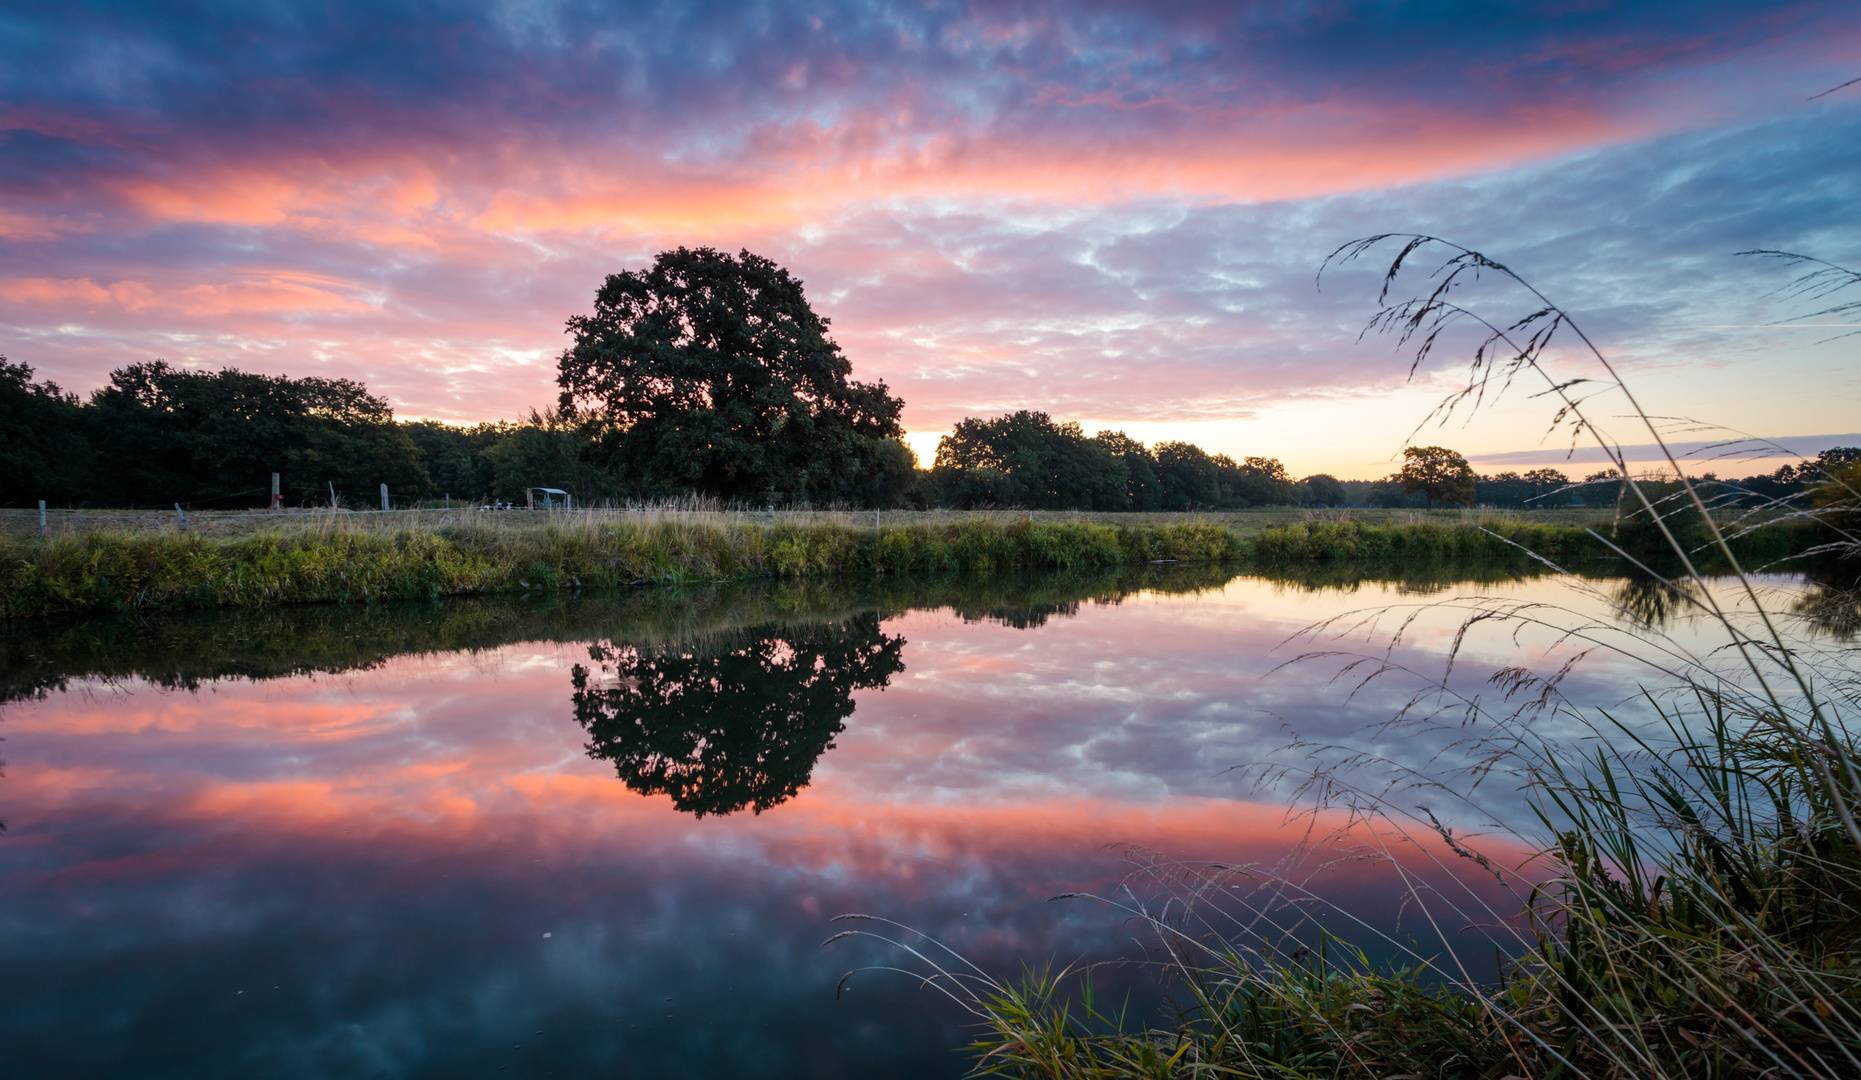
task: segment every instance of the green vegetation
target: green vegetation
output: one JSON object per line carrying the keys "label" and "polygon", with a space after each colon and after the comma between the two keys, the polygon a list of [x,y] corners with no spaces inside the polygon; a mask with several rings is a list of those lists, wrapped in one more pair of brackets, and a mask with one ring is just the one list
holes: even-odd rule
{"label": "green vegetation", "polygon": [[914,457],[901,440],[901,402],[883,384],[851,381],[851,365],[806,299],[801,282],[770,260],[745,251],[735,257],[709,248],[661,252],[649,269],[610,275],[597,292],[593,314],[568,320],[574,342],[558,364],[562,413],[585,420],[595,442],[587,453],[637,498],[697,493],[757,504],[838,503],[881,507],[895,505],[912,480]]}
{"label": "green vegetation", "polygon": [[966,520],[892,528],[581,520],[572,523],[516,526],[464,520],[434,528],[371,529],[329,519],[300,528],[221,540],[183,533],[111,534],[0,542],[0,609],[8,619],[69,612],[170,607],[248,607],[322,601],[346,602],[722,580],[843,574],[988,573],[1005,570],[1113,568],[1159,560],[1218,562],[1241,554],[1237,536],[1217,526],[1194,524],[1131,527]]}
{"label": "green vegetation", "polygon": [[[926,939],[853,929],[904,948],[930,982],[970,1009],[983,1032],[974,1045],[979,1073],[1056,1080],[1216,1077],[1291,1080],[1638,1078],[1843,1078],[1861,1075],[1861,738],[1854,726],[1861,688],[1855,645],[1860,471],[1836,460],[1813,471],[1816,512],[1729,518],[1714,482],[1689,482],[1670,453],[1668,480],[1630,477],[1623,451],[1590,426],[1589,401],[1614,394],[1658,445],[1661,426],[1641,412],[1605,357],[1572,329],[1597,372],[1572,380],[1564,350],[1555,377],[1542,362],[1569,317],[1497,261],[1427,236],[1375,237],[1344,247],[1334,258],[1356,258],[1391,240],[1400,246],[1384,288],[1424,251],[1448,250],[1419,296],[1382,307],[1369,325],[1426,350],[1470,310],[1455,289],[1483,276],[1528,291],[1531,315],[1480,319],[1470,376],[1437,413],[1484,401],[1517,378],[1543,383],[1558,409],[1551,429],[1596,436],[1626,508],[1604,545],[1635,573],[1609,594],[1614,619],[1590,619],[1547,604],[1468,595],[1394,607],[1310,629],[1311,651],[1297,663],[1333,662],[1358,693],[1371,682],[1411,678],[1395,711],[1351,746],[1299,743],[1253,772],[1263,786],[1344,823],[1313,840],[1312,857],[1381,862],[1423,942],[1397,940],[1329,905],[1304,869],[1150,863],[1157,898],[1130,889],[1106,904],[1147,931],[1176,1008],[1156,1021],[1100,1006],[1091,965],[1004,982]],[[1376,559],[1390,552],[1489,545],[1492,535],[1363,530],[1348,521],[1252,542],[1289,560]],[[1785,610],[1753,574],[1774,553],[1817,545],[1843,557]],[[1513,662],[1479,683],[1455,674],[1464,637],[1480,623],[1499,628],[1527,658],[1536,634],[1558,643],[1535,659]],[[1644,701],[1599,703],[1580,700],[1579,649],[1653,673]],[[1417,619],[1459,623],[1439,675],[1419,672],[1395,650]],[[1574,538],[1521,525],[1509,538],[1562,562],[1583,549]],[[1677,613],[1687,614],[1687,634],[1664,633]]]}
{"label": "green vegetation", "polygon": [[[975,517],[932,518],[879,527],[825,521],[760,523],[735,515],[589,513],[566,514],[542,523],[507,523],[500,515],[453,514],[434,524],[397,524],[363,515],[315,515],[245,535],[218,537],[169,530],[136,534],[105,531],[43,539],[0,538],[0,617],[17,620],[65,613],[362,602],[773,578],[921,576],[1031,570],[1113,571],[1157,563],[1199,563],[1274,574],[1313,573],[1338,581],[1493,564],[1511,573],[1536,564],[1526,552],[1599,572],[1614,543],[1636,552],[1646,530],[1627,520],[1606,541],[1584,528],[1499,518],[1467,523],[1426,520],[1410,526],[1312,520],[1246,532],[1227,525],[1186,520],[1120,524]],[[1816,542],[1809,530],[1775,527],[1748,531],[1732,550],[1762,560],[1786,559]],[[1699,556],[1707,568],[1722,564],[1708,551]]]}

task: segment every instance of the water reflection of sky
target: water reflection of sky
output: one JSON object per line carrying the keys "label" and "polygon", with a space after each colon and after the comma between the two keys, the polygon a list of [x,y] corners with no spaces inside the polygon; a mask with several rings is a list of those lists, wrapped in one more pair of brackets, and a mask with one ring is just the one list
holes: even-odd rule
{"label": "water reflection of sky", "polygon": [[[1345,738],[1407,698],[1399,679],[1346,699],[1323,662],[1266,675],[1293,652],[1282,644],[1301,627],[1342,611],[1416,599],[1382,587],[1312,594],[1244,578],[1197,596],[1135,595],[1025,629],[923,609],[885,619],[882,633],[903,637],[903,668],[884,689],[854,690],[855,709],[796,795],[766,810],[696,818],[622,784],[572,716],[571,666],[590,663],[588,645],[518,644],[483,653],[396,658],[371,671],[257,682],[220,681],[193,693],[94,683],[6,709],[7,775],[0,783],[0,1015],[13,1075],[183,1076],[726,1075],[740,1076],[961,1075],[962,1015],[900,976],[863,975],[837,1003],[832,988],[845,969],[884,957],[868,943],[817,949],[842,911],[882,913],[941,936],[990,967],[1140,952],[1129,925],[1099,906],[1044,901],[1059,892],[1105,888],[1129,869],[1112,845],[1129,842],[1185,858],[1274,861],[1294,840],[1282,805],[1249,790],[1230,768],[1266,758],[1294,728],[1315,739]],[[1531,638],[1474,636],[1461,665],[1473,684],[1497,667],[1557,659]],[[1325,888],[1356,910],[1388,922],[1388,898],[1368,868],[1335,870]],[[1620,700],[1642,676],[1621,662],[1597,657],[1571,683],[1575,694]],[[1445,649],[1457,620],[1443,613],[1412,627],[1404,655],[1425,667]],[[1563,586],[1545,580],[1478,587],[1482,594],[1573,603]]]}

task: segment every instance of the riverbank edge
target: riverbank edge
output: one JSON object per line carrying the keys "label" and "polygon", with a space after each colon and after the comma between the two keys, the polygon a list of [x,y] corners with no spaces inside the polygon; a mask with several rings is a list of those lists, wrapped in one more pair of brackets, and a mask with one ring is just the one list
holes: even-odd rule
{"label": "riverbank edge", "polygon": [[[1237,564],[1244,569],[1353,563],[1402,566],[1464,560],[1570,560],[1607,555],[1607,547],[1581,527],[1511,521],[1390,525],[1318,521],[1266,529],[1251,536],[1211,523],[1113,525],[962,519],[872,528],[831,524],[723,524],[673,521],[506,525],[466,523],[429,528],[359,529],[330,524],[223,539],[184,533],[93,534],[37,540],[0,539],[0,619],[148,609],[250,608],[284,604],[373,601],[788,577],[1107,568],[1162,562]],[[1743,544],[1758,556],[1777,559],[1814,542],[1780,528],[1755,534]]]}

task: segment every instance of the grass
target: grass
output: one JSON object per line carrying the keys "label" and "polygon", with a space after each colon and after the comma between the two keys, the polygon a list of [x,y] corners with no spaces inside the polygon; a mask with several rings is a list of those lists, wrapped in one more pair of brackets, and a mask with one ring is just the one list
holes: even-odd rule
{"label": "grass", "polygon": [[922,515],[909,523],[869,525],[862,516],[830,515],[757,521],[741,515],[641,515],[596,511],[548,515],[459,513],[421,518],[331,514],[291,516],[263,531],[214,535],[202,530],[68,532],[43,539],[0,537],[0,618],[17,619],[76,613],[381,601],[736,580],[838,576],[871,577],[1037,570],[1108,570],[1166,562],[1211,563],[1261,571],[1328,569],[1337,573],[1388,573],[1483,559],[1514,567],[1527,563],[1526,548],[1573,560],[1609,554],[1599,536],[1575,526],[1546,524],[1509,517],[1427,519],[1417,524],[1374,525],[1355,520],[1309,519],[1247,532],[1194,517],[1104,524],[1058,517]]}
{"label": "grass", "polygon": [[[1629,512],[1609,531],[1517,529],[1386,531],[1346,521],[1253,538],[1255,558],[1342,565],[1448,551],[1474,556],[1508,540],[1562,571],[1597,545],[1636,575],[1610,594],[1570,576],[1611,618],[1547,604],[1468,595],[1387,608],[1312,628],[1300,664],[1332,664],[1353,690],[1412,677],[1405,704],[1350,745],[1292,744],[1253,770],[1261,785],[1321,820],[1340,814],[1346,824],[1324,837],[1390,869],[1393,896],[1427,940],[1403,942],[1349,917],[1287,868],[1176,865],[1151,879],[1156,896],[1091,897],[1146,930],[1176,1009],[1165,1017],[1131,1017],[1094,999],[1094,964],[1002,980],[909,931],[851,929],[838,936],[877,936],[910,956],[914,972],[972,1012],[978,1073],[1050,1079],[1204,1077],[1298,1080],[1853,1077],[1861,1074],[1861,744],[1853,722],[1861,691],[1855,636],[1858,491],[1844,488],[1817,514],[1778,508],[1728,521],[1684,478],[1671,493],[1628,482]],[[1499,262],[1448,244],[1423,294],[1382,306],[1369,325],[1417,347],[1417,363],[1462,329],[1472,332],[1470,375],[1431,420],[1496,399],[1517,379],[1538,380],[1556,408],[1551,433],[1592,439],[1627,476],[1627,456],[1592,418],[1627,414],[1638,438],[1664,447],[1663,431],[1568,315]],[[1522,659],[1477,686],[1454,672],[1464,639],[1482,624],[1499,629]],[[1641,670],[1647,690],[1638,701],[1596,701],[1579,665],[1591,653]],[[1456,623],[1439,673],[1407,666],[1403,635],[1429,618]],[[1757,573],[1811,549],[1829,556],[1811,590],[1775,592]],[[1487,321],[1455,289],[1479,279],[1513,290],[1530,315]],[[1418,254],[1444,246],[1432,237],[1399,237],[1383,295]],[[1339,250],[1351,259],[1392,238],[1378,237]],[[1554,339],[1562,351],[1556,376],[1543,363]],[[1485,941],[1485,957],[1466,949],[1468,935]],[[1578,352],[1594,370],[1570,377]]]}

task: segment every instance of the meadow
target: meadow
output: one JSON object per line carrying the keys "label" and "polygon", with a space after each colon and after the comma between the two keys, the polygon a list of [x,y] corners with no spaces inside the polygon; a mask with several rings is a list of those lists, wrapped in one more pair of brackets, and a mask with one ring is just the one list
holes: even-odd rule
{"label": "meadow", "polygon": [[[1533,557],[1579,560],[1608,556],[1604,535],[1622,531],[1599,521],[1602,531],[1523,515],[1464,512],[1355,514],[1133,515],[896,513],[874,514],[599,511],[239,515],[151,527],[64,528],[43,538],[0,536],[0,615],[10,619],[104,611],[257,607],[299,603],[340,603],[801,577],[985,574],[1011,570],[1099,570],[1164,563],[1211,563],[1243,570],[1420,568],[1451,561],[1524,564]],[[1787,530],[1752,534],[1785,556],[1794,542]]]}

